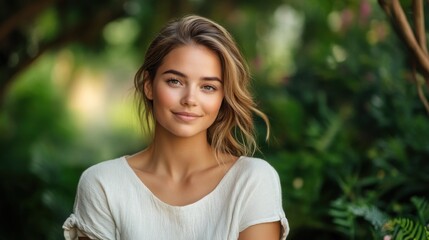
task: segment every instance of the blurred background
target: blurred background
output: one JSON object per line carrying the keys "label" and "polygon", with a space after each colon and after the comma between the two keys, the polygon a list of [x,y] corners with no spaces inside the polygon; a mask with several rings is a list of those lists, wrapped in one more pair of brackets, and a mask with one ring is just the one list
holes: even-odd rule
{"label": "blurred background", "polygon": [[[147,138],[140,129],[133,99],[133,77],[142,62],[146,47],[155,34],[169,19],[193,13],[211,18],[226,27],[234,36],[249,63],[254,81],[253,90],[259,105],[269,115],[272,125],[272,137],[268,144],[264,142],[265,127],[256,118],[261,151],[258,155],[271,163],[280,174],[283,191],[283,204],[291,226],[290,239],[380,239],[396,230],[394,219],[407,219],[422,227],[428,223],[429,175],[429,117],[418,96],[410,65],[411,55],[385,13],[376,0],[332,0],[328,1],[302,0],[95,0],[18,0],[0,2],[0,181],[1,202],[0,239],[63,239],[61,226],[72,210],[77,183],[84,168],[101,161],[136,152],[147,144]],[[411,0],[401,1],[408,17],[412,14]]]}

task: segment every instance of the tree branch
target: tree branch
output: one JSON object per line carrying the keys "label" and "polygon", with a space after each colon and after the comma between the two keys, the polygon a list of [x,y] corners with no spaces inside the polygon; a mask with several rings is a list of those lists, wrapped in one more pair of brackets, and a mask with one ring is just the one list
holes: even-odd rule
{"label": "tree branch", "polygon": [[387,0],[378,0],[379,5],[380,5],[385,12],[388,17],[390,18],[392,15],[390,6],[391,4],[387,2],[385,1]]}
{"label": "tree branch", "polygon": [[394,17],[396,18],[398,26],[403,34],[404,39],[407,44],[413,52],[424,72],[429,75],[429,60],[427,56],[419,45],[410,26],[401,6],[398,0],[392,0],[391,9]]}
{"label": "tree branch", "polygon": [[[378,0],[379,4],[394,24],[398,27],[398,31],[403,37],[404,42],[411,50],[414,57],[412,73],[416,85],[419,98],[423,104],[428,114],[429,114],[429,103],[424,93],[425,81],[429,88],[429,82],[428,78],[429,74],[429,58],[426,43],[423,2],[422,0],[413,0],[414,17],[415,27],[415,34],[410,26],[406,16],[398,0]],[[417,76],[417,72],[416,63],[417,62],[420,70],[423,74],[420,80]]]}
{"label": "tree branch", "polygon": [[39,0],[41,1],[30,2],[32,3],[27,5],[2,23],[0,25],[0,40],[4,39],[9,33],[23,22],[28,21],[53,3],[56,0]]}
{"label": "tree branch", "polygon": [[423,0],[413,0],[414,15],[415,29],[415,34],[418,42],[424,53],[427,55],[428,51],[427,50],[426,39],[425,26],[424,19],[424,15]]}
{"label": "tree branch", "polygon": [[429,103],[424,93],[423,86],[425,86],[425,80],[423,77],[423,76],[418,77],[416,72],[416,68],[414,66],[412,73],[413,78],[415,82],[418,94],[420,100],[423,104],[428,114],[429,114]]}
{"label": "tree branch", "polygon": [[45,52],[51,49],[59,47],[64,45],[70,42],[77,41],[88,41],[92,39],[97,36],[104,25],[109,22],[123,15],[124,13],[121,7],[111,8],[115,10],[108,9],[100,10],[88,23],[88,19],[84,19],[78,24],[69,30],[65,30],[62,34],[55,39],[40,46],[38,52],[33,56],[26,56],[19,64],[8,71],[4,76],[4,81],[0,81],[0,104],[4,98],[4,94],[7,88],[14,79],[16,75],[31,64]]}

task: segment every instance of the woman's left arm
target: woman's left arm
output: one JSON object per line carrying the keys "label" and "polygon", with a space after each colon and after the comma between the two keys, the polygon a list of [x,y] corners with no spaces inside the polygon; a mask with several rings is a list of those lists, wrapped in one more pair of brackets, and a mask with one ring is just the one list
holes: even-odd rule
{"label": "woman's left arm", "polygon": [[279,221],[275,222],[273,222],[257,224],[249,227],[242,231],[239,235],[239,240],[279,240],[281,235],[281,225]]}

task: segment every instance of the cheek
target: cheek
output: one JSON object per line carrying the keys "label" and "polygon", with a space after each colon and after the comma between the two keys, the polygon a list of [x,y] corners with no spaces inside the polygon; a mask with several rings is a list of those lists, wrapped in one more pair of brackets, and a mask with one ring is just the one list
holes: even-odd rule
{"label": "cheek", "polygon": [[155,104],[157,105],[168,106],[173,104],[178,101],[177,100],[176,98],[177,98],[176,94],[172,91],[169,91],[166,89],[158,87],[157,86],[154,90],[154,96],[153,94],[154,99],[153,99]]}
{"label": "cheek", "polygon": [[219,97],[212,99],[211,98],[208,102],[207,100],[206,108],[215,116],[217,116],[222,104],[223,96],[219,96]]}

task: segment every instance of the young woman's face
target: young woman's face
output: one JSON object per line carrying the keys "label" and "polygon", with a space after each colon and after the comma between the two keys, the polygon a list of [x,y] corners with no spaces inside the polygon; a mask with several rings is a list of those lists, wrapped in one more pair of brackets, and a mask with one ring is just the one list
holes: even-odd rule
{"label": "young woman's face", "polygon": [[184,45],[176,48],[166,55],[156,73],[155,78],[151,85],[148,81],[145,86],[145,94],[153,103],[153,113],[156,120],[156,129],[162,128],[174,135],[181,137],[191,137],[200,134],[206,135],[208,129],[214,122],[218,114],[224,96],[221,64],[217,54],[206,47],[202,45]]}

